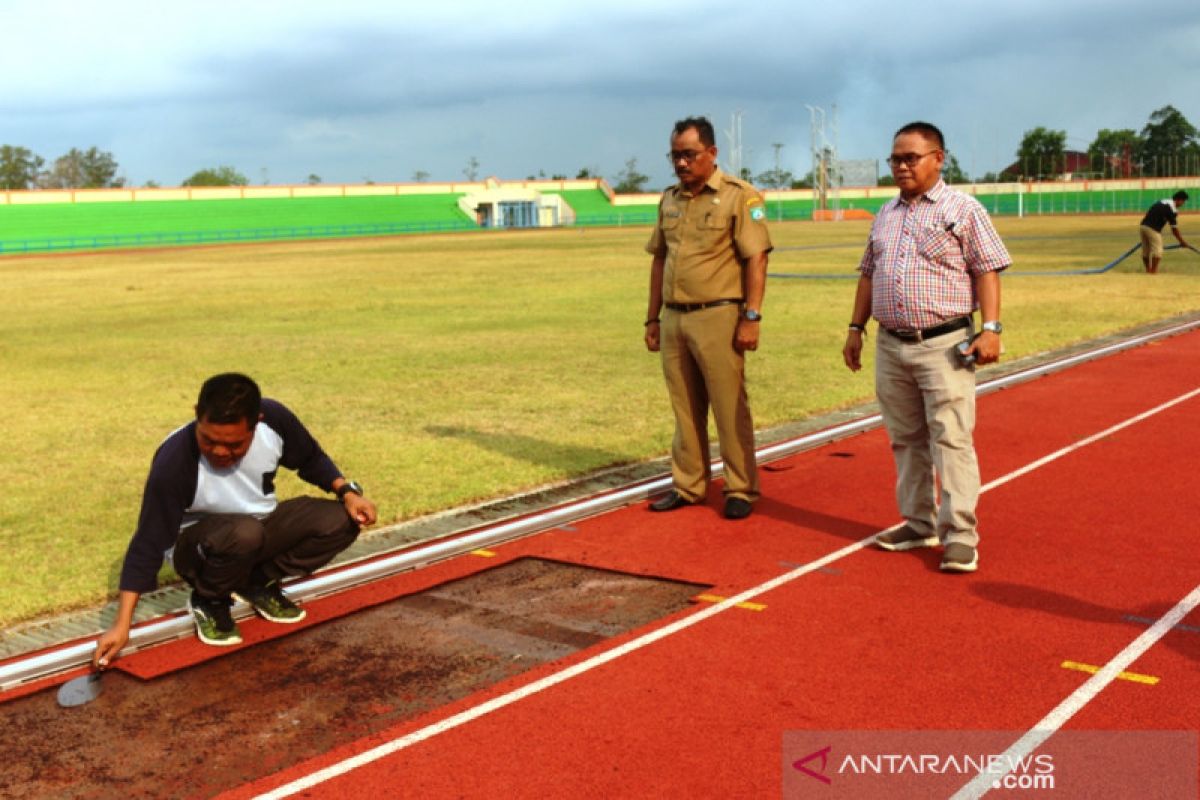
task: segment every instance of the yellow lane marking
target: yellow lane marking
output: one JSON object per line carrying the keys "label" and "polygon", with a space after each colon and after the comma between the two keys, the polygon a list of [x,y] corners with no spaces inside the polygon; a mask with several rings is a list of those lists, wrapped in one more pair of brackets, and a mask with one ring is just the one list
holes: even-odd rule
{"label": "yellow lane marking", "polygon": [[487,558],[495,557],[497,554],[493,551],[488,550],[484,549],[478,549],[470,552],[471,555]]}
{"label": "yellow lane marking", "polygon": [[[1159,677],[1124,671],[1117,674],[1118,679],[1150,685],[1154,685],[1161,681]],[[1080,671],[1092,674],[1099,672],[1100,667],[1081,663],[1073,661],[1065,661],[1061,664],[1062,668]]]}
{"label": "yellow lane marking", "polygon": [[[693,600],[702,602],[719,603],[727,599],[726,597],[712,594],[701,594],[694,597]],[[764,610],[767,606],[764,604],[749,602],[736,603],[735,607],[747,610],[758,611]]]}

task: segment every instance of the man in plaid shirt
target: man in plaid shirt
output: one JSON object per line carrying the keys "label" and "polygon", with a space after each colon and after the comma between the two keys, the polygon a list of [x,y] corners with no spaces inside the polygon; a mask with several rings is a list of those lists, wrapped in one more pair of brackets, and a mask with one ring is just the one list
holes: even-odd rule
{"label": "man in plaid shirt", "polygon": [[[975,416],[975,364],[995,363],[1000,356],[1000,273],[1012,262],[983,207],[973,198],[949,188],[940,177],[945,155],[943,134],[930,123],[915,122],[902,127],[895,135],[889,163],[901,195],[879,209],[859,268],[860,276],[843,357],[850,370],[859,371],[867,320],[873,315],[879,323],[876,351],[876,390],[897,468],[896,497],[905,525],[876,537],[880,548],[897,551],[943,544],[942,570],[972,573],[978,567],[976,509],[980,480],[973,440]],[[975,339],[972,312],[981,311],[982,331]],[[955,348],[968,339],[961,356]],[[941,495],[933,476],[936,469]]]}

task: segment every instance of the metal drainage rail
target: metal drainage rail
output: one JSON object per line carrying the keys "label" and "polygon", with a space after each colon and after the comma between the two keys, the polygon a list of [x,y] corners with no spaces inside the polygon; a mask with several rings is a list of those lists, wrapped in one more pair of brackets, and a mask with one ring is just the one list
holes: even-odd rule
{"label": "metal drainage rail", "polygon": [[[664,476],[580,500],[525,517],[398,553],[319,573],[288,585],[289,594],[301,600],[310,600],[490,546],[494,546],[643,500],[672,486],[670,476]],[[1200,328],[1200,317],[1025,369],[977,385],[977,395],[986,394],[1132,348]],[[79,667],[90,661],[96,642],[88,641],[58,648],[0,665],[0,691]],[[756,454],[761,464],[776,460],[878,427],[883,419],[877,414],[758,449]],[[134,628],[123,655],[187,635],[192,631],[192,619],[184,613]],[[245,602],[238,602],[232,609],[236,618],[249,617],[253,612]],[[721,475],[724,465],[714,461],[713,475]]]}

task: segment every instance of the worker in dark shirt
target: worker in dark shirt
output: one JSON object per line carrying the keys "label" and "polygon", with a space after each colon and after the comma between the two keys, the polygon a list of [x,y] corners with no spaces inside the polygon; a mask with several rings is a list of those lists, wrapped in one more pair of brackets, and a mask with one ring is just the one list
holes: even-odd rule
{"label": "worker in dark shirt", "polygon": [[[279,582],[286,577],[311,574],[355,541],[361,526],[376,522],[376,509],[358,484],[346,479],[299,420],[282,403],[262,397],[258,386],[246,375],[227,373],[209,378],[201,387],[194,420],[171,433],[156,451],[146,483],[138,525],[128,547],[121,572],[118,611],[112,627],[99,638],[93,660],[96,667],[106,667],[127,643],[135,609],[140,595],[157,587],[157,573],[168,556],[176,572],[193,588],[188,603],[200,639],[209,645],[226,646],[242,642],[230,610],[234,593],[249,603],[260,616],[277,623],[297,623],[306,613],[283,593]],[[295,470],[303,480],[337,496],[337,500],[301,496],[278,503],[273,482],[280,466]]]}
{"label": "worker in dark shirt", "polygon": [[1150,207],[1140,224],[1140,230],[1142,245],[1142,259],[1147,273],[1153,274],[1157,272],[1164,252],[1162,230],[1165,225],[1170,224],[1172,232],[1182,247],[1191,249],[1181,235],[1178,227],[1177,214],[1190,196],[1184,191],[1179,190],[1169,199],[1160,200]]}

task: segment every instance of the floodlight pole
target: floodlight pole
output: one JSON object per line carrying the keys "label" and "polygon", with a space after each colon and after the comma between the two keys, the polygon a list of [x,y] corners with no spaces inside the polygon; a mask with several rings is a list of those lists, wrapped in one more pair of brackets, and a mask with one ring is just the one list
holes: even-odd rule
{"label": "floodlight pole", "polygon": [[[812,177],[814,197],[814,219],[817,215],[816,210],[825,210],[825,181],[824,158],[820,151],[824,138],[825,114],[824,109],[805,104],[805,106],[810,112],[810,127],[812,162]],[[821,120],[818,124],[818,114]]]}
{"label": "floodlight pole", "polygon": [[827,147],[829,170],[829,177],[832,184],[832,190],[834,219],[841,221],[842,217],[840,201],[843,177],[840,165],[838,147],[839,135],[837,106],[835,102],[831,108],[831,118],[832,144]]}
{"label": "floodlight pole", "polygon": [[782,221],[782,201],[781,194],[782,184],[780,166],[780,152],[784,144],[782,143],[772,143],[775,152],[774,167],[774,181],[777,194],[777,221]]}
{"label": "floodlight pole", "polygon": [[728,161],[730,172],[734,177],[741,179],[743,166],[742,133],[742,116],[743,112],[739,110],[732,113],[731,118],[731,126],[725,133],[730,142],[729,155],[730,157]]}

